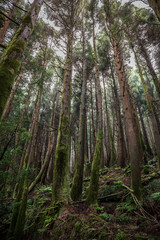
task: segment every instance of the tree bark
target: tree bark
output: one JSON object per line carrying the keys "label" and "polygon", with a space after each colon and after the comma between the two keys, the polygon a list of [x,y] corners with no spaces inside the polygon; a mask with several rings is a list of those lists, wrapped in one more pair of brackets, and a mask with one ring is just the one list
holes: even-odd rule
{"label": "tree bark", "polygon": [[11,92],[11,89],[16,77],[18,74],[23,56],[23,53],[26,47],[27,43],[28,40],[32,32],[38,16],[41,7],[43,3],[43,0],[34,0],[34,1],[31,5],[30,9],[23,19],[21,24],[17,31],[16,32],[12,40],[2,56],[0,63],[0,84],[1,88],[0,95],[0,120],[6,105],[8,99]]}
{"label": "tree bark", "polygon": [[[2,44],[6,35],[6,33],[10,24],[11,21],[10,20],[9,17],[10,19],[11,17],[12,18],[15,11],[16,7],[13,5],[8,14],[8,15],[9,18],[7,18],[5,18],[4,24],[2,28],[0,30],[0,44]],[[17,2],[17,4],[21,1],[19,0],[15,2]]]}
{"label": "tree bark", "polygon": [[134,192],[134,193],[139,200],[141,196],[140,185],[141,187],[141,167],[143,156],[142,148],[141,144],[140,135],[140,130],[136,110],[135,112],[135,107],[132,100],[125,72],[123,63],[123,59],[120,47],[119,46],[114,37],[112,35],[112,41],[117,72],[120,88],[121,95],[122,99],[124,115],[126,133],[128,144],[128,148],[129,156],[131,164],[131,185]]}
{"label": "tree bark", "polygon": [[117,146],[117,157],[118,155],[117,161],[117,165],[123,168],[125,166],[126,156],[126,152],[125,148],[126,148],[124,136],[122,121],[121,116],[120,106],[120,102],[118,94],[117,86],[116,85],[115,78],[113,72],[112,66],[110,66],[111,68],[112,77],[114,86],[114,92],[116,104],[116,111],[117,119],[118,129],[117,144],[118,148]]}
{"label": "tree bark", "polygon": [[88,204],[96,204],[97,202],[98,190],[99,176],[99,172],[101,157],[103,145],[103,137],[102,118],[102,98],[99,73],[98,67],[97,54],[95,38],[95,27],[94,12],[92,16],[93,26],[93,44],[94,54],[95,68],[96,74],[97,94],[97,100],[98,122],[97,131],[96,144],[94,152],[93,162],[92,163],[91,178],[90,182],[88,195],[86,200]]}
{"label": "tree bark", "polygon": [[52,203],[53,205],[60,201],[68,203],[70,201],[69,186],[69,181],[68,177],[69,173],[69,152],[70,148],[69,143],[70,127],[69,129],[70,123],[70,107],[71,91],[72,69],[72,59],[73,37],[73,28],[71,27],[69,34],[68,32],[67,54],[66,62],[65,67],[65,73],[64,77],[63,90],[61,108],[60,119],[58,131],[57,143],[55,156],[54,167],[53,176],[52,197]]}
{"label": "tree bark", "polygon": [[87,78],[87,74],[86,69],[87,71],[86,60],[86,46],[85,27],[85,22],[84,15],[83,13],[82,27],[83,47],[83,78],[81,94],[81,99],[79,127],[79,135],[77,151],[76,159],[76,163],[75,172],[72,185],[71,192],[71,196],[72,200],[77,201],[81,199],[82,194],[83,174],[84,167],[85,149],[86,144],[87,146],[86,139],[86,94]]}
{"label": "tree bark", "polygon": [[11,95],[10,95],[6,105],[3,113],[1,119],[2,120],[8,116],[9,114],[12,102],[13,99],[16,91],[20,83],[23,73],[24,72],[20,72],[20,74],[19,74],[17,79],[12,89]]}
{"label": "tree bark", "polygon": [[140,64],[139,65],[139,61],[136,53],[133,47],[132,48],[133,52],[134,52],[136,63],[138,68],[139,74],[144,90],[146,98],[148,110],[149,110],[149,114],[152,124],[153,131],[154,133],[154,137],[155,141],[154,141],[157,155],[158,157],[158,161],[159,167],[160,169],[160,144],[159,146],[160,140],[160,136],[158,127],[154,112],[152,106],[152,104],[150,96],[148,92],[148,90],[144,79],[143,76]]}

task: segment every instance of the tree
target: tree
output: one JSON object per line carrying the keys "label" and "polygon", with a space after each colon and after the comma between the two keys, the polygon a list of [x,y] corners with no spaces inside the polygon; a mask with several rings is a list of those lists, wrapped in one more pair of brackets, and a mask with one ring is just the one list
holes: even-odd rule
{"label": "tree", "polygon": [[[54,170],[53,175],[52,198],[52,204],[56,204],[59,202],[69,202],[70,198],[69,185],[69,149],[70,149],[69,145],[70,123],[70,105],[71,91],[72,69],[72,57],[73,45],[74,29],[76,26],[77,16],[79,12],[80,1],[71,0],[63,2],[65,1],[56,2],[54,7],[57,8],[54,10],[57,10],[56,15],[59,21],[59,25],[62,21],[62,26],[65,32],[67,39],[67,52],[65,65],[65,69],[63,86],[63,90],[61,107],[60,120],[59,124],[57,141],[55,157]],[[63,11],[65,13],[63,16]],[[66,24],[67,21],[67,26]]]}
{"label": "tree", "polygon": [[94,52],[95,70],[96,75],[97,93],[97,106],[98,114],[97,119],[98,117],[97,131],[96,142],[93,159],[91,173],[91,178],[90,182],[88,195],[86,200],[88,204],[96,204],[97,202],[98,190],[99,174],[99,170],[100,166],[101,156],[103,145],[103,140],[102,142],[103,136],[102,117],[102,96],[100,83],[100,79],[98,67],[98,63],[96,46],[95,37],[95,13],[96,1],[92,0],[94,1],[91,1],[91,16],[93,24],[93,48]]}
{"label": "tree", "polygon": [[[117,36],[114,29],[118,29],[118,25],[112,25],[115,24],[113,18],[111,14],[111,6],[110,1],[104,1],[104,8],[105,12],[106,20],[107,21],[111,40],[113,48],[116,67],[119,83],[122,100],[124,114],[125,124],[125,129],[126,133],[128,150],[129,154],[129,158],[131,163],[131,185],[134,192],[137,198],[141,198],[141,193],[140,189],[141,185],[141,166],[143,158],[143,154],[142,149],[140,137],[140,131],[139,124],[134,104],[133,105],[133,100],[130,92],[126,74],[125,72],[123,60],[123,55],[119,40],[117,40]],[[118,7],[115,2],[114,7]],[[118,34],[120,34],[119,31]]]}
{"label": "tree", "polygon": [[24,51],[28,40],[33,30],[36,21],[40,10],[43,3],[43,0],[34,0],[28,12],[24,17],[21,24],[15,34],[12,40],[2,56],[0,63],[0,83],[1,87],[0,98],[0,118],[1,118],[11,91],[12,86],[19,71],[23,54]]}

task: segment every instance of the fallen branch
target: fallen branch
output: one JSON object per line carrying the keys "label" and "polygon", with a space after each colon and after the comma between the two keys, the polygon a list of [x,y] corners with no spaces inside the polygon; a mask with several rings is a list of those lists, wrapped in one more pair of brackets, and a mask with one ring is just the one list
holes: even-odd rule
{"label": "fallen branch", "polygon": [[106,200],[108,198],[113,198],[119,195],[124,194],[124,191],[119,191],[121,192],[111,194],[103,197],[98,198],[97,200],[100,201]]}
{"label": "fallen branch", "polygon": [[126,188],[130,193],[135,203],[142,215],[142,217],[152,222],[156,222],[160,227],[160,224],[157,219],[147,212],[141,205],[139,201],[135,195],[134,194],[132,189],[127,186],[123,184],[121,185]]}

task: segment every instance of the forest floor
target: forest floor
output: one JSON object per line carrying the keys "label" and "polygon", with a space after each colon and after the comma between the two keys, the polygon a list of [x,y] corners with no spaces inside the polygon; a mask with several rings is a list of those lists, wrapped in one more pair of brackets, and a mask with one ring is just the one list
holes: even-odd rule
{"label": "forest floor", "polygon": [[[139,203],[130,190],[130,168],[120,169],[122,168],[107,168],[100,172],[98,205],[93,207],[87,205],[85,200],[89,185],[89,177],[84,179],[83,198],[81,202],[71,202],[71,204],[63,207],[59,214],[53,213],[51,206],[50,208],[51,194],[51,186],[37,186],[34,192],[29,195],[27,206],[26,222],[23,239],[28,240],[52,240],[104,240],[139,239],[160,240],[160,172],[155,169],[157,169],[155,164],[147,165],[142,175],[142,199]],[[10,220],[10,211],[9,209],[7,215],[4,215],[1,221],[0,231],[4,232]],[[1,239],[5,239],[4,235]]]}

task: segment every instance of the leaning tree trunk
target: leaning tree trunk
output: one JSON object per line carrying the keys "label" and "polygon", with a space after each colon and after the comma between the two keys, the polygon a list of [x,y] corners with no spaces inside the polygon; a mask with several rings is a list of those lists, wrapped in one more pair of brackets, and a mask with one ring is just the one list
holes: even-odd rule
{"label": "leaning tree trunk", "polygon": [[69,181],[68,177],[69,173],[69,152],[70,148],[69,144],[70,126],[70,107],[71,91],[72,69],[72,59],[73,37],[73,29],[71,28],[69,34],[68,32],[67,54],[66,62],[65,67],[65,73],[64,77],[63,90],[61,108],[60,119],[58,131],[57,144],[56,149],[54,166],[53,175],[52,198],[52,204],[55,204],[54,205],[59,202],[64,202],[68,203],[70,199],[69,186]]}
{"label": "leaning tree trunk", "polygon": [[21,63],[23,57],[23,53],[27,44],[27,42],[32,32],[38,16],[41,7],[43,2],[43,0],[34,0],[34,1],[31,6],[30,9],[23,19],[21,24],[17,31],[16,32],[12,40],[9,44],[7,48],[2,56],[0,63],[0,84],[1,88],[0,95],[0,120],[6,105],[8,99],[11,92],[12,86],[19,71]]}
{"label": "leaning tree trunk", "polygon": [[86,48],[85,29],[85,20],[83,15],[82,31],[83,43],[83,79],[81,95],[80,117],[79,128],[78,146],[77,148],[76,163],[75,172],[72,185],[71,192],[71,196],[72,200],[76,201],[81,199],[82,193],[83,173],[84,167],[85,149],[85,145],[87,148],[87,144],[85,140],[86,134],[86,88],[87,84],[86,59]]}
{"label": "leaning tree trunk", "polygon": [[100,166],[101,156],[103,145],[103,137],[102,118],[102,98],[100,82],[99,72],[98,68],[97,55],[95,39],[95,23],[94,16],[92,16],[93,24],[93,39],[94,57],[95,64],[97,87],[97,93],[98,119],[97,133],[96,142],[94,153],[93,161],[92,163],[91,178],[90,182],[88,195],[86,200],[88,204],[96,204],[97,202],[98,191],[99,175],[99,170]]}
{"label": "leaning tree trunk", "polygon": [[2,120],[8,116],[9,114],[12,102],[13,99],[16,91],[20,83],[23,73],[21,70],[20,74],[19,74],[14,86],[13,85],[12,91],[10,95],[6,105],[3,113],[2,116],[1,120]]}

